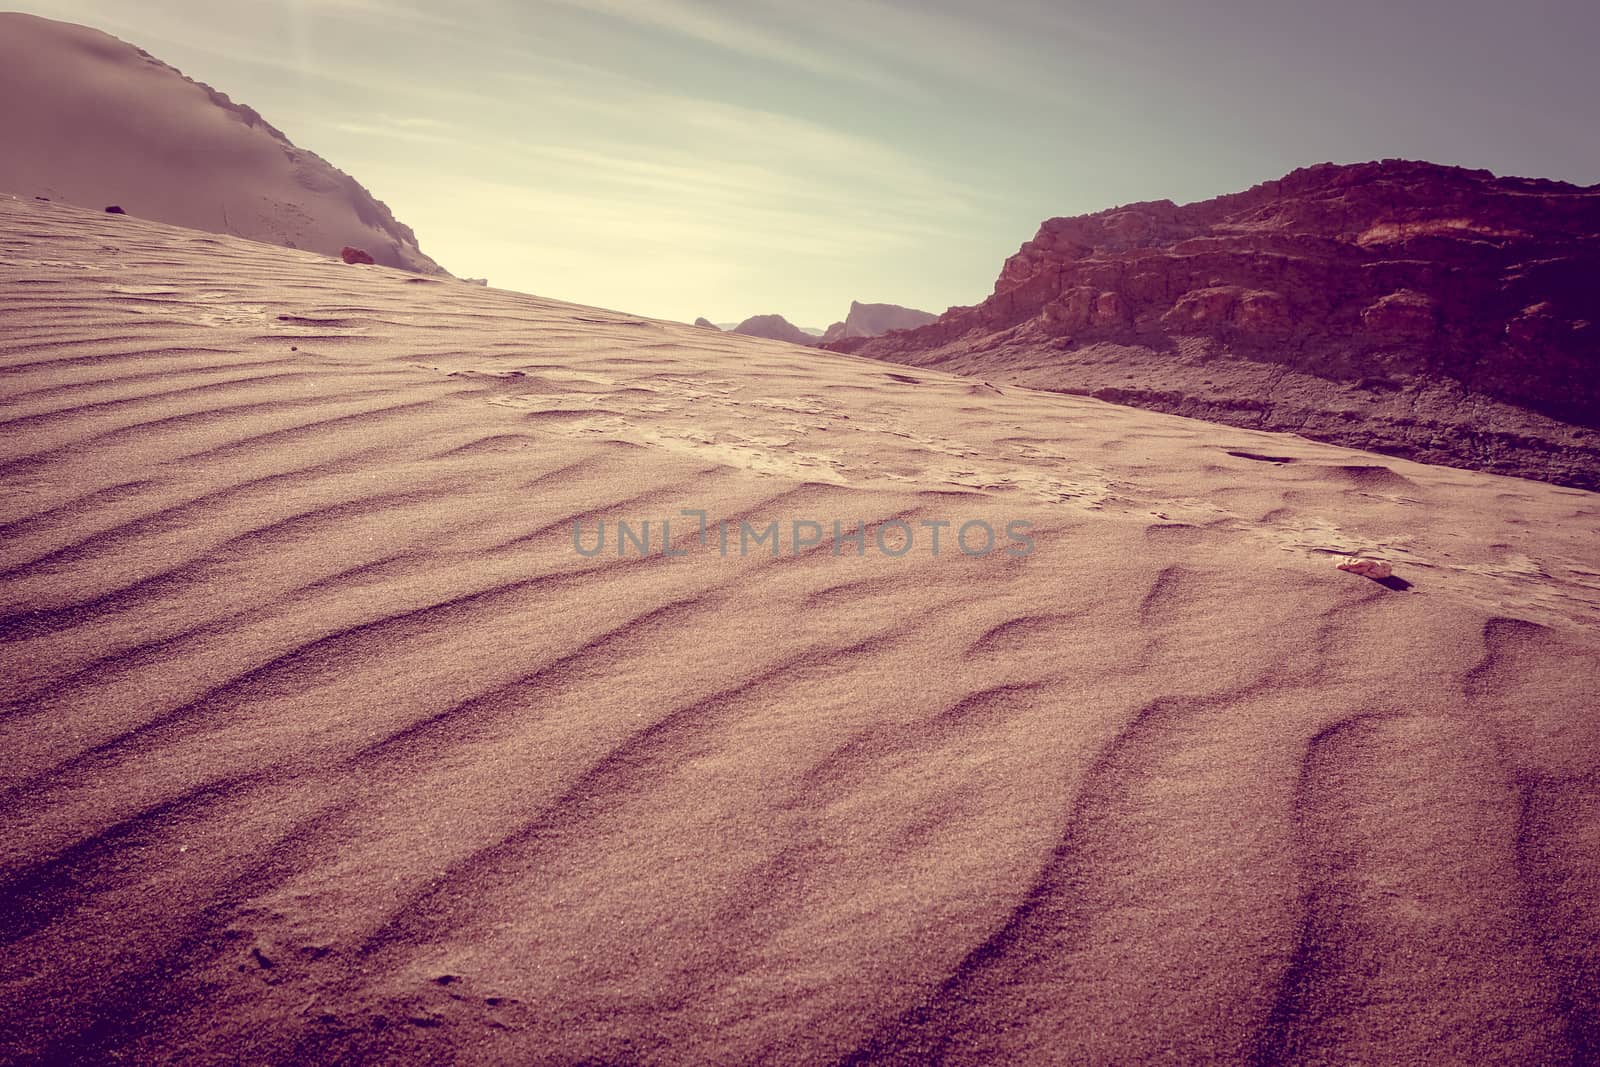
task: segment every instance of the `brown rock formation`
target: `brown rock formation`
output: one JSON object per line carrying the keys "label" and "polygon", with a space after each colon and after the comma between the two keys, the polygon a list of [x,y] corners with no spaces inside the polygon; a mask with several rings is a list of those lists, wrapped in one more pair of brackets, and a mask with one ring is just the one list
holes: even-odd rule
{"label": "brown rock formation", "polygon": [[1600,482],[1600,309],[1600,189],[1401,160],[1352,165],[1319,164],[1241,193],[1181,207],[1167,201],[1136,204],[1084,217],[1051,219],[1005,263],[992,295],[977,306],[953,308],[930,325],[876,339],[838,338],[828,347],[902,362],[930,365],[1262,429],[1284,430],[1418,459],[1593,487]]}
{"label": "brown rock formation", "polygon": [[829,326],[822,336],[824,342],[856,337],[877,337],[893,331],[912,329],[934,322],[938,318],[934,314],[893,304],[877,303],[872,304],[852,301],[847,318]]}
{"label": "brown rock formation", "polygon": [[755,315],[743,321],[730,332],[745,335],[783,341],[799,345],[812,346],[817,345],[818,339],[790,323],[781,315],[777,314]]}

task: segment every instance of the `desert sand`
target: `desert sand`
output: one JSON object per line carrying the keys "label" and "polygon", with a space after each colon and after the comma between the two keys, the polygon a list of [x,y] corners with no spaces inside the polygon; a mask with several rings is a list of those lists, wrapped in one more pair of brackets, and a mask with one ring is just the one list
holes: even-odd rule
{"label": "desert sand", "polygon": [[[1600,496],[707,330],[403,273],[24,198],[0,201],[0,629],[0,937],[0,1060],[17,1061],[696,1063],[1592,1063],[1600,1046]],[[573,523],[678,520],[686,508],[720,521],[908,522],[916,543],[900,558],[835,542],[742,556],[684,538],[684,556],[576,552]],[[1032,522],[1033,554],[929,552],[922,522]],[[1350,554],[1388,561],[1390,585],[1335,569]]]}
{"label": "desert sand", "polygon": [[415,234],[353,178],[313,153],[300,148],[252,109],[183,74],[140,49],[99,30],[17,12],[0,12],[0,157],[0,192],[99,210],[114,206],[142,218],[332,255],[349,245],[366,251],[380,264],[439,276],[446,273],[419,249]]}

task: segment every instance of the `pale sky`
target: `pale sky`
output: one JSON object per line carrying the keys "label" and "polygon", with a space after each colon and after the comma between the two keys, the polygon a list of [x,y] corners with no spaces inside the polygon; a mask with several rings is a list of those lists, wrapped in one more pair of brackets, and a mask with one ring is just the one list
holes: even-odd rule
{"label": "pale sky", "polygon": [[896,302],[937,312],[986,297],[1004,260],[1047,219],[1148,199],[1196,200],[1244,188],[1306,164],[1403,156],[1585,183],[1600,182],[1600,5],[1588,0],[1381,0],[1164,0],[985,0],[727,0],[36,0],[18,9],[105,29],[254,108],[293,140],[355,176],[417,232],[423,250],[458,276],[486,276],[496,286],[671,319],[729,321],[771,311],[816,328],[843,317],[851,300]]}

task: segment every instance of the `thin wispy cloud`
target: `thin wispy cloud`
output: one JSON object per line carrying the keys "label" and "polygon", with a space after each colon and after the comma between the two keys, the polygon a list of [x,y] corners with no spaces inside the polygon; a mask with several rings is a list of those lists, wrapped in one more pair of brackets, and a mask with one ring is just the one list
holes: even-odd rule
{"label": "thin wispy cloud", "polygon": [[[1600,180],[1600,146],[1571,132],[1600,126],[1600,77],[1573,45],[1600,35],[1600,8],[1558,3],[1531,20],[1504,6],[1458,4],[1448,20],[1374,0],[1333,7],[1235,0],[1202,7],[1159,0],[992,0],[980,5],[953,0],[635,0],[241,0],[223,5],[206,0],[20,0],[23,10],[106,29],[250,106],[299,143],[354,175],[417,231],[423,247],[452,270],[516,288],[660,316],[730,320],[769,310],[818,326],[840,317],[853,298],[931,308],[973,303],[989,292],[1000,263],[1046,219],[1146,199],[1196,200],[1245,187],[1308,163],[1402,154],[1585,182]],[[1456,62],[1475,42],[1493,41],[1492,52]]]}
{"label": "thin wispy cloud", "polygon": [[459,138],[445,135],[434,131],[444,126],[419,127],[394,121],[385,121],[382,115],[374,122],[342,121],[325,121],[319,124],[325,129],[365,137],[390,139],[425,145],[458,145],[462,143]]}
{"label": "thin wispy cloud", "polygon": [[767,61],[830,79],[844,79],[900,94],[917,94],[918,86],[874,67],[858,65],[790,36],[777,33],[751,19],[752,8],[684,0],[541,0],[546,4],[567,6],[590,15],[603,16],[654,32],[664,32],[713,46],[750,59]]}

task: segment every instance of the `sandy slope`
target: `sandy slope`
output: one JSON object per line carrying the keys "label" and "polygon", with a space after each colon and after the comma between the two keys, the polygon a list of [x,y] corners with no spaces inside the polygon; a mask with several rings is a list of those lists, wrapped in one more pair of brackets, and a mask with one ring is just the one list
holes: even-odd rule
{"label": "sandy slope", "polygon": [[36,196],[98,210],[114,204],[139,217],[338,256],[345,245],[365,249],[381,264],[433,275],[445,272],[419,249],[415,234],[355,180],[316,155],[297,147],[253,110],[180,73],[132,45],[95,29],[14,12],[0,13],[0,192],[28,199]]}
{"label": "sandy slope", "polygon": [[[344,1054],[487,1063],[1574,1062],[1600,1045],[1600,733],[1592,687],[1600,668],[1600,499],[1590,493],[1448,469],[630,317],[43,204],[0,200],[0,553],[5,704],[0,714],[0,1059],[314,1060]],[[915,550],[898,559],[823,544],[800,554],[578,555],[572,520],[674,518],[685,507],[719,518],[1035,522],[1037,552],[1025,559]],[[1403,592],[1335,571],[1330,552],[1380,551],[1413,586]]]}

